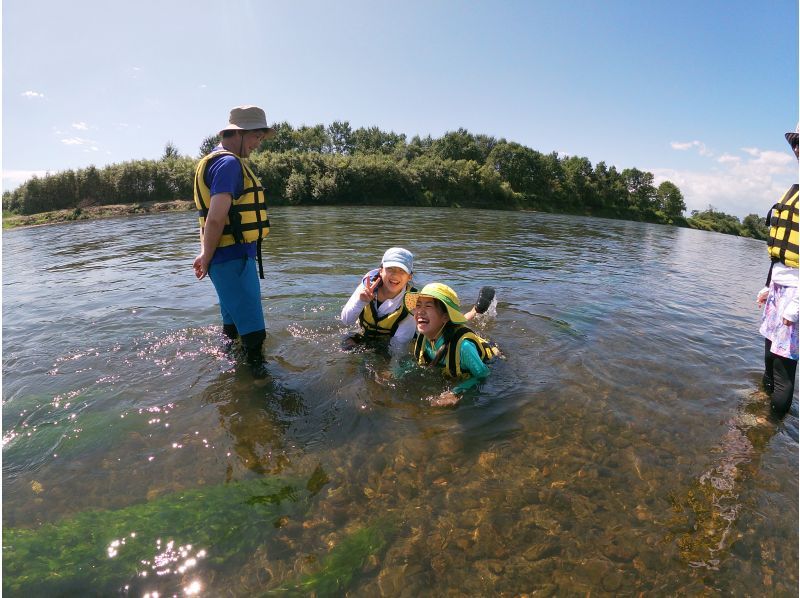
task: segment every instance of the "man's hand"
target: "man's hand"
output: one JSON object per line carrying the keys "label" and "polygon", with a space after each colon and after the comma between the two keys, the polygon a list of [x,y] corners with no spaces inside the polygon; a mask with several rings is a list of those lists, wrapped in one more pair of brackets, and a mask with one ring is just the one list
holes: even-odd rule
{"label": "man's hand", "polygon": [[209,260],[206,258],[204,253],[202,253],[196,257],[193,263],[194,272],[198,280],[203,279],[207,275],[208,271]]}

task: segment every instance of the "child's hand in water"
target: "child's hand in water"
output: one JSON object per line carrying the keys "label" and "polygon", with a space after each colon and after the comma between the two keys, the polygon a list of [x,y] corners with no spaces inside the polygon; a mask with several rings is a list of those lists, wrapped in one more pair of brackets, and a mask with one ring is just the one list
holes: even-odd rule
{"label": "child's hand in water", "polygon": [[455,394],[451,391],[445,391],[439,395],[430,397],[429,400],[432,406],[438,406],[442,407],[447,406],[454,406],[460,401],[460,397]]}
{"label": "child's hand in water", "polygon": [[381,277],[377,276],[372,282],[368,282],[364,290],[359,296],[359,299],[363,302],[370,302],[374,299],[374,295],[377,288],[381,285],[382,281]]}

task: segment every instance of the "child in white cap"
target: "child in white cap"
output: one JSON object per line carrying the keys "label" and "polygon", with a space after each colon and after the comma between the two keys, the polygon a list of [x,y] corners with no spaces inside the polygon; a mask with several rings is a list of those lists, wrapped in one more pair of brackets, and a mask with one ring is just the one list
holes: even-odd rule
{"label": "child in white cap", "polygon": [[413,339],[415,332],[415,324],[409,310],[405,306],[404,299],[406,291],[415,289],[411,285],[413,273],[413,254],[405,248],[393,247],[384,252],[380,268],[368,272],[356,288],[341,312],[341,320],[346,324],[350,325],[358,321],[362,330],[361,334],[351,337],[351,342],[385,339],[389,341],[389,348],[392,353],[405,353],[408,349],[408,343]]}

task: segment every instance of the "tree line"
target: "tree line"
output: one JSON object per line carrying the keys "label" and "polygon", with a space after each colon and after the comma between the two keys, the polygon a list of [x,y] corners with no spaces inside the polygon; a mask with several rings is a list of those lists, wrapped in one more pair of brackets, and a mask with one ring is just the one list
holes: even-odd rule
{"label": "tree line", "polygon": [[[269,205],[379,205],[448,206],[502,209],[526,209],[550,212],[584,214],[719,230],[716,225],[725,224],[722,231],[755,236],[749,228],[716,218],[683,217],[686,206],[680,189],[668,180],[655,187],[653,174],[634,168],[619,170],[602,162],[594,165],[585,157],[546,154],[512,141],[458,129],[438,138],[414,136],[409,141],[405,135],[372,127],[352,128],[347,121],[337,121],[331,124],[295,127],[285,122],[276,125],[276,134],[250,156],[250,164],[266,188]],[[99,168],[93,166],[33,178],[14,190],[3,192],[3,209],[12,213],[25,214],[98,205],[123,204],[192,198],[193,174],[197,159],[182,155],[170,141],[159,160],[132,160]],[[198,158],[213,150],[220,138],[212,134],[201,142]]]}

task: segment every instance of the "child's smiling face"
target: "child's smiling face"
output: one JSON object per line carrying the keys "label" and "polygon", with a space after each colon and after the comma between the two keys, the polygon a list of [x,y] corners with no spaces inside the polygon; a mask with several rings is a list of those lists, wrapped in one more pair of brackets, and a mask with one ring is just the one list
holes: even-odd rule
{"label": "child's smiling face", "polygon": [[381,267],[380,272],[380,276],[384,287],[390,297],[394,297],[404,289],[411,279],[411,275],[401,268],[397,267]]}
{"label": "child's smiling face", "polygon": [[446,310],[443,310],[440,302],[432,297],[422,295],[417,298],[417,302],[414,311],[414,317],[418,332],[430,340],[433,340],[445,324],[450,320]]}

